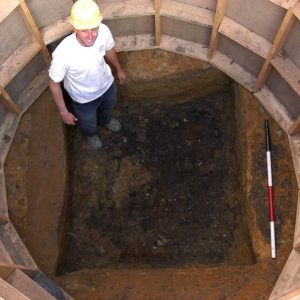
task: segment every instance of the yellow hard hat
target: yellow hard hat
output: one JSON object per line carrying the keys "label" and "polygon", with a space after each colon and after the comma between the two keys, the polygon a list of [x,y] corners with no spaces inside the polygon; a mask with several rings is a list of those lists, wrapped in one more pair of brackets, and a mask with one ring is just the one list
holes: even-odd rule
{"label": "yellow hard hat", "polygon": [[91,0],[77,0],[73,5],[71,11],[70,19],[70,23],[74,26],[75,29],[81,30],[85,30],[95,28],[99,26],[103,18],[102,16],[99,8],[95,1]]}

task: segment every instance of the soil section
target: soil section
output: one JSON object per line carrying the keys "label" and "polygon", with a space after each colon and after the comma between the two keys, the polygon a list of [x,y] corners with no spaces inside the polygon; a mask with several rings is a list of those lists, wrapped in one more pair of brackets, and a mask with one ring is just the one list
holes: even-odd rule
{"label": "soil section", "polygon": [[70,273],[64,276],[57,278],[59,284],[75,299],[82,300],[154,300],[248,300],[266,300],[270,294],[282,266],[282,260],[275,261],[270,259],[263,263],[259,263],[254,265],[240,266],[227,266],[221,265],[212,267],[196,266],[185,268],[166,268],[162,269],[136,268],[107,268],[83,270]]}
{"label": "soil section", "polygon": [[236,177],[240,176],[235,159],[234,139],[233,98],[230,92],[179,103],[172,99],[167,99],[163,102],[151,101],[141,101],[129,104],[120,103],[115,113],[124,125],[120,133],[112,133],[102,128],[98,130],[105,148],[100,153],[93,153],[76,128],[70,128],[69,148],[71,176],[70,181],[70,205],[69,250],[66,255],[66,271],[70,271],[115,263],[149,264],[155,266],[182,265],[192,263],[223,263],[246,264],[254,262],[246,225],[243,221],[240,199],[241,191]]}
{"label": "soil section", "polygon": [[284,132],[259,103],[250,92],[239,86],[234,86],[237,127],[236,140],[239,141],[236,146],[239,164],[241,168],[240,184],[243,189],[245,208],[245,215],[247,219],[253,249],[258,260],[261,260],[270,257],[270,232],[269,221],[268,180],[265,144],[265,133],[264,122],[266,118],[269,120],[272,162],[272,175],[274,198],[276,245],[278,256],[288,256],[292,247],[297,204],[298,198],[298,189],[291,155],[287,136]]}
{"label": "soil section", "polygon": [[46,90],[30,108],[22,118],[13,141],[10,151],[5,163],[6,186],[10,218],[26,246],[39,268],[49,275],[54,274],[60,264],[60,258],[64,251],[63,245],[65,238],[65,211],[68,194],[66,189],[68,174],[66,155],[66,139],[64,130],[49,90]]}

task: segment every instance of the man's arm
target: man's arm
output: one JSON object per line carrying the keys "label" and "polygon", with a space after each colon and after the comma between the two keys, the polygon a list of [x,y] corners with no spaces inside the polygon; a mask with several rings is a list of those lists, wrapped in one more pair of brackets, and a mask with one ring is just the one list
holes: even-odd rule
{"label": "man's arm", "polygon": [[58,109],[61,116],[62,120],[65,124],[71,125],[75,125],[77,120],[77,118],[71,113],[67,110],[64,100],[62,90],[60,84],[55,82],[49,77],[49,87],[51,91],[54,101]]}
{"label": "man's arm", "polygon": [[117,73],[117,76],[121,84],[124,84],[126,81],[126,74],[122,68],[119,61],[115,48],[112,48],[106,52],[105,57],[115,69]]}

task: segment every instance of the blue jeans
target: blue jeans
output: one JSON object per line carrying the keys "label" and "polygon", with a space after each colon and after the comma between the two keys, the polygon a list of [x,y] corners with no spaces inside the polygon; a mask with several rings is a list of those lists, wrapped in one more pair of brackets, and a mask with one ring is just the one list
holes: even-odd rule
{"label": "blue jeans", "polygon": [[116,103],[116,93],[117,91],[115,81],[105,93],[96,99],[92,101],[87,103],[81,104],[73,100],[72,103],[75,115],[79,121],[77,123],[82,134],[86,136],[92,136],[97,134],[97,126],[100,122],[104,125],[109,123],[111,119],[110,114],[114,107]]}

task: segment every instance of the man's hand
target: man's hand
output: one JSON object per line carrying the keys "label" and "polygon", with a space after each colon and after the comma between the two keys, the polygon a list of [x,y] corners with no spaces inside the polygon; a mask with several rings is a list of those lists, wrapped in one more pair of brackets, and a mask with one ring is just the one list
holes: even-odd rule
{"label": "man's hand", "polygon": [[120,81],[120,85],[121,83],[122,85],[126,83],[126,73],[122,70],[124,69],[120,69],[117,73],[118,80]]}
{"label": "man's hand", "polygon": [[63,122],[68,125],[74,125],[72,126],[76,125],[76,123],[78,119],[71,113],[67,111],[67,112],[62,113],[60,114]]}
{"label": "man's hand", "polygon": [[108,61],[113,67],[115,71],[117,77],[120,83],[121,84],[125,84],[126,80],[126,74],[122,68],[119,61],[115,48],[109,49],[111,50],[106,51],[105,57]]}
{"label": "man's hand", "polygon": [[53,98],[54,101],[60,113],[62,121],[66,124],[69,125],[75,125],[77,121],[77,118],[71,113],[67,110],[64,100],[63,95],[60,84],[59,82],[54,82],[49,76],[49,85]]}

